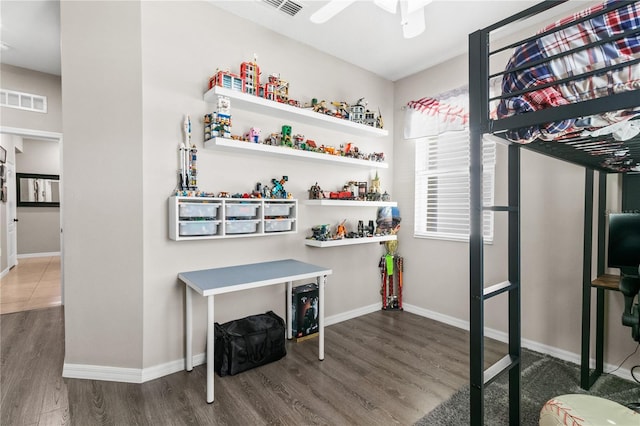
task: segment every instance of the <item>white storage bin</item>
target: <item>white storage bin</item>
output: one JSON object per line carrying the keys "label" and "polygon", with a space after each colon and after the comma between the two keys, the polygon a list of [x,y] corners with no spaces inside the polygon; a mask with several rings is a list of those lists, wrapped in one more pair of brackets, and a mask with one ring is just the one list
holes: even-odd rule
{"label": "white storage bin", "polygon": [[257,216],[257,211],[260,205],[259,203],[228,203],[228,201],[225,205],[226,209],[226,218],[238,217],[247,218],[252,218]]}
{"label": "white storage bin", "polygon": [[233,220],[225,222],[225,234],[244,234],[253,233],[257,232],[257,227],[260,220]]}
{"label": "white storage bin", "polygon": [[213,235],[217,235],[217,228],[220,222],[218,221],[180,221],[179,224],[179,236],[194,236]]}
{"label": "white storage bin", "polygon": [[264,203],[264,217],[281,216],[290,216],[291,208],[295,205],[290,203]]}
{"label": "white storage bin", "polygon": [[291,231],[292,227],[293,219],[265,219],[265,232],[274,232]]}
{"label": "white storage bin", "polygon": [[221,203],[179,203],[179,218],[217,218],[217,210]]}

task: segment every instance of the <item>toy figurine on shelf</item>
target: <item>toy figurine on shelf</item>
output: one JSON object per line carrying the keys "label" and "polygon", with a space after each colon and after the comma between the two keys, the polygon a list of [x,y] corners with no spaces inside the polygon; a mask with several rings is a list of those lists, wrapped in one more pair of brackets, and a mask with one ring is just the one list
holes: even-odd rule
{"label": "toy figurine on shelf", "polygon": [[283,125],[281,129],[281,144],[287,146],[291,147],[293,146],[292,137],[292,127],[289,125]]}
{"label": "toy figurine on shelf", "polygon": [[255,143],[259,143],[260,133],[261,135],[261,131],[260,129],[255,127],[251,127],[249,132],[247,132],[244,136],[247,141]]}
{"label": "toy figurine on shelf", "polygon": [[329,230],[329,225],[325,224],[321,225],[319,225],[312,227],[312,236],[308,239],[313,239],[319,241],[326,241],[330,239]]}
{"label": "toy figurine on shelf", "polygon": [[346,219],[344,219],[341,223],[337,225],[335,239],[342,239],[346,237],[347,233],[345,223],[346,223]]}
{"label": "toy figurine on shelf", "polygon": [[[403,258],[397,255],[398,240],[397,239],[384,242],[386,253],[381,258],[378,265],[380,269],[382,277],[382,284],[381,293],[383,310],[402,310],[402,296],[403,284],[402,280],[403,264]],[[377,223],[378,227],[377,234],[385,234],[396,235],[400,228],[401,219],[398,207],[382,207],[378,209]],[[398,273],[397,284],[397,290],[394,285],[394,276]]]}
{"label": "toy figurine on shelf", "polygon": [[191,144],[191,122],[190,118],[187,114],[183,121],[183,141],[179,148],[179,159],[180,163],[179,174],[179,189],[188,191],[193,190],[197,190],[197,150],[195,146]]}
{"label": "toy figurine on shelf", "polygon": [[289,198],[289,194],[287,192],[284,187],[284,183],[288,181],[288,176],[283,176],[282,179],[278,180],[274,178],[272,180],[273,187],[271,191],[271,198],[277,198],[284,199]]}
{"label": "toy figurine on shelf", "polygon": [[336,107],[336,111],[332,114],[336,117],[345,119],[349,120],[349,105],[345,102],[343,101],[339,102],[335,102],[335,101],[330,103]]}
{"label": "toy figurine on shelf", "polygon": [[324,194],[317,182],[309,188],[309,199],[313,200],[314,199],[320,199],[324,198]]}

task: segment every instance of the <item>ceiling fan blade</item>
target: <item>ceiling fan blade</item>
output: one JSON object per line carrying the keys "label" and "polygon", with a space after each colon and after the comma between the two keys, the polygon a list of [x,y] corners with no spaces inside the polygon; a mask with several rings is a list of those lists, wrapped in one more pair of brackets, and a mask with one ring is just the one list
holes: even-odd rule
{"label": "ceiling fan blade", "polygon": [[424,11],[423,7],[411,13],[408,12],[408,2],[404,0],[400,0],[401,20],[401,24],[404,38],[409,39],[417,36],[424,32],[425,28]]}
{"label": "ceiling fan blade", "polygon": [[396,13],[398,0],[374,0],[374,4],[375,4],[379,7],[388,12],[394,14]]}
{"label": "ceiling fan blade", "polygon": [[331,0],[328,4],[322,7],[312,14],[310,18],[311,22],[318,24],[324,23],[336,15],[350,5],[356,1],[354,0]]}
{"label": "ceiling fan blade", "polygon": [[423,8],[427,5],[433,1],[434,0],[407,0],[407,13],[410,14],[418,10]]}

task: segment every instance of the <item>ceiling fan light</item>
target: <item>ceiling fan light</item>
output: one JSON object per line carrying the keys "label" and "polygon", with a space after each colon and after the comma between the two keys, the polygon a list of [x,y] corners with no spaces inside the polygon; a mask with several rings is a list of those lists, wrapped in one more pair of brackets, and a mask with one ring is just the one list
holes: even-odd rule
{"label": "ceiling fan light", "polygon": [[394,14],[396,13],[398,0],[374,0],[374,4],[375,4],[379,7],[388,12]]}
{"label": "ceiling fan light", "polygon": [[354,0],[332,0],[327,4],[319,9],[309,17],[310,21],[317,24],[321,24],[326,22],[333,17],[350,5],[356,1]]}

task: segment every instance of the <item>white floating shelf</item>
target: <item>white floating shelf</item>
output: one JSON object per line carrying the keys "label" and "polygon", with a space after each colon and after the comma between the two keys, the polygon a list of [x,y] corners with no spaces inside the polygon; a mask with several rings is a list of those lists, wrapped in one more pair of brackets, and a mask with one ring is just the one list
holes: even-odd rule
{"label": "white floating shelf", "polygon": [[316,199],[312,200],[305,200],[301,202],[306,205],[319,206],[329,206],[352,207],[387,207],[385,206],[393,207],[397,207],[397,202],[371,201],[345,200],[327,199]]}
{"label": "white floating shelf", "polygon": [[326,247],[344,246],[351,245],[362,244],[377,243],[394,240],[398,240],[396,235],[386,235],[384,236],[365,237],[357,238],[346,238],[337,240],[321,241],[309,239],[305,239],[305,245],[313,247],[325,248]]}
{"label": "white floating shelf", "polygon": [[347,132],[351,134],[358,135],[381,137],[388,136],[388,130],[376,128],[347,120],[315,112],[310,109],[296,107],[237,91],[217,86],[204,93],[204,100],[209,103],[217,103],[217,95],[226,96],[233,100],[231,103],[232,112],[235,105],[244,110],[262,113],[272,115],[284,120],[294,120],[301,123],[309,124],[319,126],[333,130]]}
{"label": "white floating shelf", "polygon": [[275,146],[236,140],[226,138],[216,137],[205,141],[204,146],[208,149],[220,147],[236,150],[256,151],[268,155],[287,156],[313,160],[332,162],[352,166],[384,169],[389,167],[388,163],[382,162],[372,161],[321,153],[290,148],[285,146]]}

